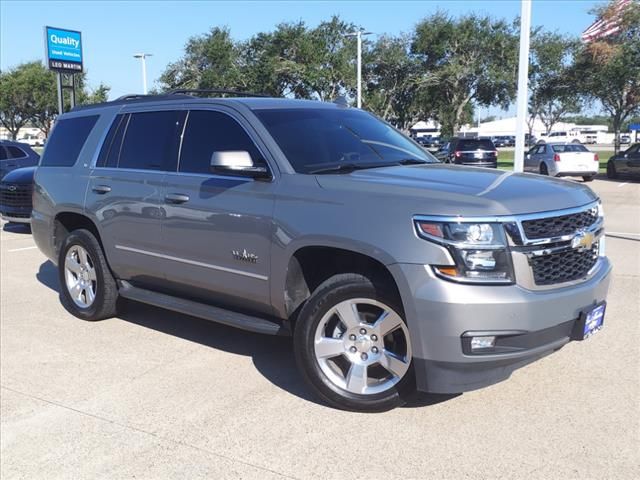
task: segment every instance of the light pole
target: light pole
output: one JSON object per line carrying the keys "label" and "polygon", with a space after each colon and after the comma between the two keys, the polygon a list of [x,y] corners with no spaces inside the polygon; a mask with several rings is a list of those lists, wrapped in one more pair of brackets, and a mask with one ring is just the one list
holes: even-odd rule
{"label": "light pole", "polygon": [[362,68],[362,36],[371,34],[374,32],[365,32],[361,27],[358,31],[345,34],[345,36],[350,37],[356,36],[357,42],[357,108],[361,108],[361,96]]}
{"label": "light pole", "polygon": [[147,83],[146,62],[146,58],[151,56],[154,54],[146,53],[138,53],[133,55],[134,59],[135,58],[141,59],[142,67],[142,74],[143,90],[143,94],[147,95]]}
{"label": "light pole", "polygon": [[518,76],[517,105],[516,136],[514,166],[513,168],[514,172],[523,172],[525,149],[525,125],[528,112],[527,106],[528,102],[528,78],[530,33],[531,9],[531,0],[521,0],[520,42]]}

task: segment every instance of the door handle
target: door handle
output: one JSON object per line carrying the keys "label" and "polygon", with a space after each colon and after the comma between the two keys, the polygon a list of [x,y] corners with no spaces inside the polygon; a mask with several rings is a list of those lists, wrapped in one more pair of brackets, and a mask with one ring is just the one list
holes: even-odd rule
{"label": "door handle", "polygon": [[111,187],[107,185],[97,185],[92,187],[92,191],[98,194],[105,194],[110,192],[111,191]]}
{"label": "door handle", "polygon": [[167,194],[165,197],[166,202],[169,203],[176,204],[180,204],[185,203],[189,201],[189,196],[185,194],[174,193],[172,194]]}

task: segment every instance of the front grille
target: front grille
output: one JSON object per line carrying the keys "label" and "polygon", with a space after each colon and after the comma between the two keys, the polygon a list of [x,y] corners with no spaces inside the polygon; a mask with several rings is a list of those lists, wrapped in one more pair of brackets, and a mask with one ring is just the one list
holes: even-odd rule
{"label": "front grille", "polygon": [[531,258],[530,262],[533,272],[535,284],[541,286],[550,285],[573,281],[585,277],[598,260],[598,243],[595,243],[590,250],[582,250],[573,249],[553,254]]}
{"label": "front grille", "polygon": [[22,207],[26,207],[30,208],[32,203],[32,185],[10,184],[0,184],[0,206]]}
{"label": "front grille", "polygon": [[579,230],[590,226],[597,221],[598,215],[598,208],[594,207],[579,213],[522,221],[522,226],[525,234],[528,239],[542,239],[574,234]]}

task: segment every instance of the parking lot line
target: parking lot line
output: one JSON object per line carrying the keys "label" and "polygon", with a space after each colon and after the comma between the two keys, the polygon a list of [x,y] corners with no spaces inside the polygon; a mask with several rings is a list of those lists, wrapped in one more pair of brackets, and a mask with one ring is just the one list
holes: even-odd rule
{"label": "parking lot line", "polygon": [[626,183],[621,183],[617,185],[618,188],[622,187],[628,184],[628,182],[624,182]]}
{"label": "parking lot line", "polygon": [[606,235],[618,235],[635,236],[640,236],[640,233],[622,232],[608,232],[610,231],[606,232]]}
{"label": "parking lot line", "polygon": [[34,246],[25,247],[13,249],[8,250],[8,252],[15,252],[29,250],[35,249],[38,247],[34,245]]}

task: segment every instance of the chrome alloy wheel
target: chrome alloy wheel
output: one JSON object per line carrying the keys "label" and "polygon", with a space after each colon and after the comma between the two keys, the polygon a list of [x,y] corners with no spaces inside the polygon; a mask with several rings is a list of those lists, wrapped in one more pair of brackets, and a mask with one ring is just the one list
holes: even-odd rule
{"label": "chrome alloy wheel", "polygon": [[408,329],[399,314],[385,304],[371,299],[355,298],[338,303],[323,316],[316,329],[314,341],[314,354],[320,368],[333,384],[351,393],[366,395],[384,392],[398,383],[408,371],[412,357]]}
{"label": "chrome alloy wheel", "polygon": [[73,245],[66,253],[64,266],[66,287],[71,297],[76,305],[81,308],[87,308],[91,306],[95,299],[97,287],[97,278],[94,264],[91,258],[83,247],[79,245]]}

